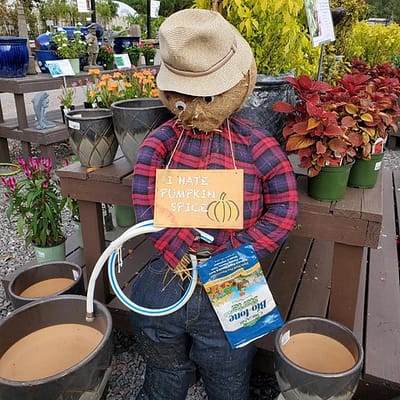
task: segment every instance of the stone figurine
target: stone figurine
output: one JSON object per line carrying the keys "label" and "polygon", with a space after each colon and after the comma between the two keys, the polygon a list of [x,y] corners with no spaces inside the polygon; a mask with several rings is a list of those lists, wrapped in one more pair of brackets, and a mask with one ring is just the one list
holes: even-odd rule
{"label": "stone figurine", "polygon": [[88,59],[88,65],[90,66],[94,66],[98,65],[96,63],[99,51],[99,47],[97,38],[96,33],[96,24],[92,23],[94,24],[89,25],[88,28],[88,33],[85,38],[86,38],[87,45]]}
{"label": "stone figurine", "polygon": [[34,126],[35,129],[41,130],[55,127],[56,125],[55,123],[46,119],[46,110],[49,104],[49,94],[46,92],[39,92],[33,97],[32,102],[36,119]]}

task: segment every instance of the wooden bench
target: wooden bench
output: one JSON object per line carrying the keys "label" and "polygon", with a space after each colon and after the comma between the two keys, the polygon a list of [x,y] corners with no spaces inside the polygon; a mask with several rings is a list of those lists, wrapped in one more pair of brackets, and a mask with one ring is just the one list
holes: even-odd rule
{"label": "wooden bench", "polygon": [[1,162],[10,162],[8,139],[12,139],[20,141],[23,145],[24,152],[29,154],[24,154],[24,158],[31,154],[30,143],[38,144],[41,155],[51,158],[55,164],[56,158],[54,150],[54,144],[62,142],[68,139],[68,133],[66,125],[60,122],[61,115],[59,110],[55,110],[47,113],[46,114],[47,119],[56,123],[55,127],[41,130],[29,127],[33,125],[35,119],[34,116],[28,116],[28,127],[22,129],[18,129],[18,123],[16,119],[7,120],[0,124],[0,148]]}
{"label": "wooden bench", "polygon": [[[362,344],[365,352],[365,360],[362,377],[354,400],[389,400],[400,393],[400,291],[395,220],[395,214],[400,207],[400,172],[387,170],[383,173],[384,201],[384,224],[378,249],[364,249],[364,262],[361,277],[356,320],[354,332]],[[262,266],[270,287],[283,318],[287,320],[302,316],[314,316],[327,317],[330,302],[333,243],[328,241],[306,238],[292,234],[279,249],[261,261]],[[135,242],[124,246],[124,253],[129,255],[125,262],[125,266],[118,279],[128,296],[134,279],[154,252],[152,245],[146,240],[135,238]],[[274,333],[257,340],[258,351],[255,361],[255,368],[266,373],[274,373],[273,356]],[[114,323],[119,329],[129,332],[129,312],[120,302],[117,297],[108,302]],[[394,193],[398,194],[396,206],[394,202]],[[392,182],[393,176],[396,183],[394,192]]]}

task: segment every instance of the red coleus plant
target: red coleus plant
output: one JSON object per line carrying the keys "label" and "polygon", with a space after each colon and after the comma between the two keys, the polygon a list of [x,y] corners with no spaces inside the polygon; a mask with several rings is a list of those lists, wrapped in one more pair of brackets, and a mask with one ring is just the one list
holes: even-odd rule
{"label": "red coleus plant", "polygon": [[286,148],[287,152],[297,152],[300,160],[299,166],[307,168],[309,177],[317,175],[322,167],[329,165],[338,165],[352,162],[355,157],[367,159],[371,157],[375,142],[380,138],[386,140],[390,129],[397,130],[397,119],[400,114],[397,100],[400,92],[400,85],[396,70],[387,65],[381,65],[371,69],[361,63],[353,64],[352,72],[338,81],[336,86],[332,86],[326,83],[315,81],[307,76],[286,79],[294,86],[298,100],[295,105],[282,102],[274,103],[273,110],[286,113],[290,116],[283,130],[283,136],[287,139]]}
{"label": "red coleus plant", "polygon": [[286,140],[286,151],[291,152],[297,152],[300,162],[299,167],[307,168],[309,177],[316,176],[325,165],[337,165],[352,162],[356,153],[353,145],[345,133],[346,129],[342,125],[336,109],[337,103],[333,98],[342,96],[341,90],[327,83],[313,80],[305,74],[297,78],[286,78],[293,86],[296,92],[298,100],[294,105],[284,102],[274,103],[273,110],[289,114],[289,118],[283,130],[283,135]]}

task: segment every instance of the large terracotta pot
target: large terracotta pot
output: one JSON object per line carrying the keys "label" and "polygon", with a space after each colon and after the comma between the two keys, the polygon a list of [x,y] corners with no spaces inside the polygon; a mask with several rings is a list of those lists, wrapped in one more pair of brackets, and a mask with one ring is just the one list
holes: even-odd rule
{"label": "large terracotta pot", "polygon": [[173,117],[172,113],[163,105],[160,99],[156,98],[136,98],[138,99],[124,100],[113,103],[111,107],[115,133],[119,144],[124,155],[133,166],[136,161],[137,153],[140,145],[144,139],[150,132],[169,119]]}

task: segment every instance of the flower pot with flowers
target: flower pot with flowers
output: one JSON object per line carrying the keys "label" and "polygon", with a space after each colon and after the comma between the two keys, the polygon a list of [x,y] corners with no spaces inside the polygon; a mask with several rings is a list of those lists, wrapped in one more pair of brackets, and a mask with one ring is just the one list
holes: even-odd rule
{"label": "flower pot with flowers", "polygon": [[[16,220],[18,233],[25,238],[25,245],[32,245],[35,249],[36,258],[38,262],[65,260],[65,241],[66,237],[63,231],[62,218],[61,214],[65,207],[67,199],[62,196],[57,177],[52,173],[52,160],[48,158],[29,158],[27,162],[22,157],[18,157],[18,163],[24,172],[22,177],[11,176],[2,178],[2,183],[5,188],[5,196],[8,204],[7,215],[10,220]],[[50,255],[46,256],[49,250]]]}
{"label": "flower pot with flowers", "polygon": [[140,59],[140,55],[143,55],[145,59],[145,65],[149,66],[154,64],[154,60],[156,53],[156,49],[153,43],[146,43],[140,42],[140,43],[133,45],[128,46],[124,46],[123,52],[128,54],[132,65],[138,66]]}
{"label": "flower pot with flowers", "polygon": [[114,57],[115,53],[112,47],[104,45],[103,45],[99,47],[99,52],[97,60],[97,63],[102,66],[105,70],[110,70],[114,69]]}
{"label": "flower pot with flowers", "polygon": [[51,36],[51,40],[56,47],[56,51],[58,56],[62,59],[69,59],[75,74],[78,74],[80,70],[80,57],[86,55],[87,51],[87,45],[86,40],[82,38],[82,34],[80,30],[74,31],[72,40],[68,39],[67,33],[62,30],[57,32]]}
{"label": "flower pot with flowers", "polygon": [[302,75],[298,78],[286,78],[294,87],[298,100],[294,105],[284,102],[274,103],[273,110],[288,114],[288,120],[283,129],[283,135],[286,140],[286,149],[289,153],[294,151],[298,155],[300,162],[299,166],[307,169],[308,178],[308,192],[311,197],[324,201],[340,200],[344,196],[350,171],[356,152],[353,144],[347,134],[337,108],[346,104],[342,101],[343,88],[335,87],[327,83],[315,81],[306,75]]}
{"label": "flower pot with flowers", "polygon": [[123,153],[132,166],[135,164],[138,148],[148,133],[172,117],[170,111],[166,108],[158,97],[158,92],[155,81],[154,72],[148,69],[142,70],[133,70],[126,79],[129,86],[129,95],[124,99],[112,103],[111,107],[113,116],[114,129],[120,146]]}
{"label": "flower pot with flowers", "polygon": [[337,82],[345,89],[343,97],[344,107],[338,109],[339,114],[342,118],[342,123],[350,140],[356,148],[356,161],[351,171],[348,184],[354,187],[369,188],[375,186],[383,157],[384,145],[391,131],[397,132],[398,128],[397,122],[400,112],[398,101],[400,90],[400,72],[389,63],[379,64],[371,68],[363,62],[354,60],[351,74],[346,75]]}

